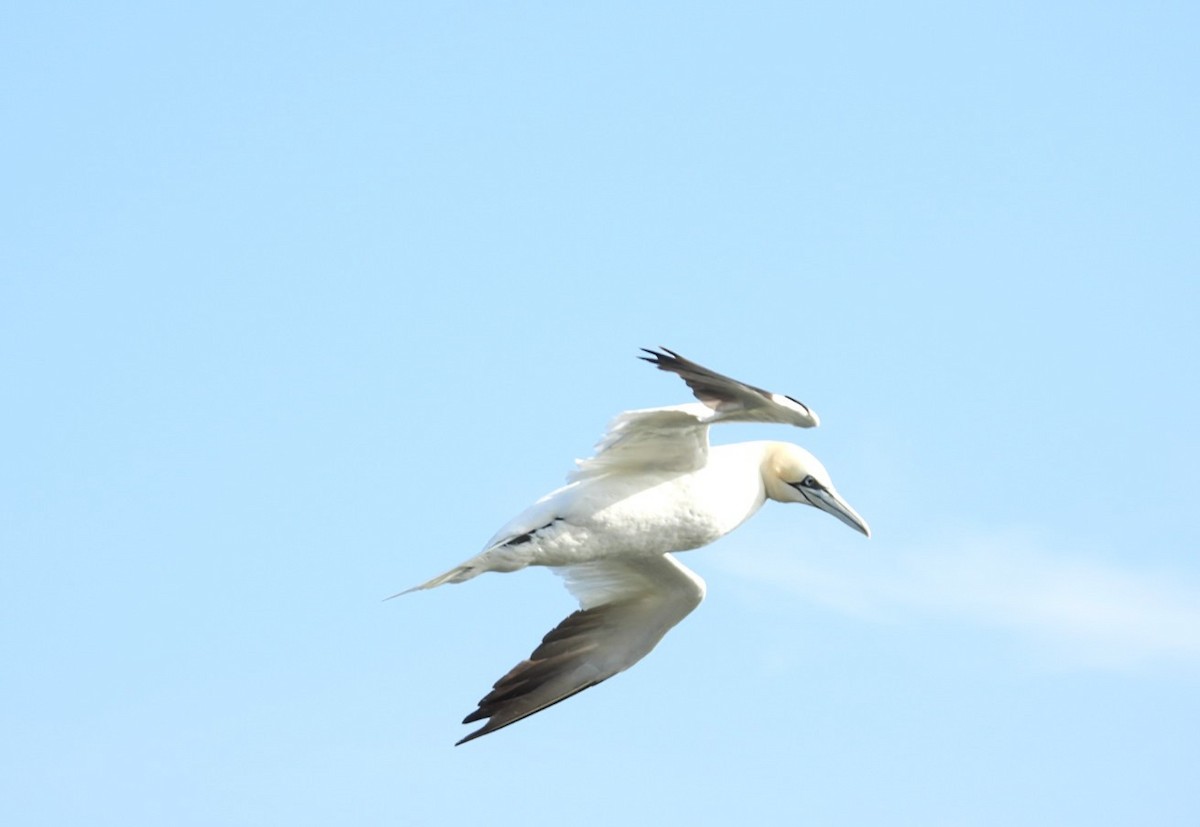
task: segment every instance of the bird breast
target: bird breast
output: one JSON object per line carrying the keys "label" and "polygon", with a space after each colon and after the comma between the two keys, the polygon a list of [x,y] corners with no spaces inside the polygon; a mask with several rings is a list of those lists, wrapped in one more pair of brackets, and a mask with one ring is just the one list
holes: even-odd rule
{"label": "bird breast", "polygon": [[631,474],[600,477],[562,489],[559,513],[563,521],[543,535],[538,555],[549,565],[563,565],[599,557],[618,555],[652,555],[694,549],[708,544],[725,535],[758,510],[765,498],[760,473],[730,475],[727,469],[711,467],[687,474]]}

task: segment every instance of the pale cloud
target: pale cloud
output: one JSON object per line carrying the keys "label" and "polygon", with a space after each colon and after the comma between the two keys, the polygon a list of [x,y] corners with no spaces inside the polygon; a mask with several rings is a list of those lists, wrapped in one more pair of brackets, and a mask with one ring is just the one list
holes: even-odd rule
{"label": "pale cloud", "polygon": [[1121,667],[1150,660],[1173,659],[1200,662],[1200,583],[1163,573],[1139,570],[1083,556],[1052,552],[1026,537],[1016,535],[943,540],[934,547],[880,550],[875,542],[870,553],[851,548],[818,554],[778,550],[723,555],[719,564],[736,575],[770,583],[810,602],[871,621],[900,622],[917,618],[936,618],[1008,630],[1085,665]]}

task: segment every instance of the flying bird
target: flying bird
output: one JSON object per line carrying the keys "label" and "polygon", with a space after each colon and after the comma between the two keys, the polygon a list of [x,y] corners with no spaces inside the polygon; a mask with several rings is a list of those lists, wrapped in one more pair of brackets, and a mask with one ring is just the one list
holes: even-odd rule
{"label": "flying bird", "polygon": [[817,415],[800,401],[723,376],[664,348],[639,357],[683,379],[699,402],[622,412],[612,421],[591,458],[579,460],[566,485],[547,494],[501,528],[478,555],[403,594],[466,581],[486,572],[513,572],[532,565],[551,567],[581,606],[550,631],[532,654],[502,677],[462,723],[487,722],[459,741],[458,745],[512,724],[597,684],[637,663],[705,598],[705,582],[671,554],[702,547],[729,533],[759,510],[767,499],[816,507],[870,537],[868,523],[837,493],[824,466],[804,448],[786,442],[758,441],[709,446],[709,425],[725,422],[768,422],[808,428],[820,424]]}

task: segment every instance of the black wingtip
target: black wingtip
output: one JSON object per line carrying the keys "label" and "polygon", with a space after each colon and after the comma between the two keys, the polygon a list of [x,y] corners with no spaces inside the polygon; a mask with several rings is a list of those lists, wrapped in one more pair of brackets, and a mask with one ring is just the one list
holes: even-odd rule
{"label": "black wingtip", "polygon": [[458,741],[453,745],[456,747],[461,745],[481,736],[481,735],[486,734],[488,730],[485,726],[469,734]]}
{"label": "black wingtip", "polygon": [[484,725],[468,734],[454,744],[456,747],[490,732],[494,730],[490,720],[485,720],[489,718],[489,713],[486,713],[481,706],[463,719],[461,723],[466,724],[475,723],[479,721],[484,720]]}
{"label": "black wingtip", "polygon": [[645,353],[650,354],[649,356],[639,356],[638,358],[656,365],[662,369],[667,369],[667,365],[673,362],[677,362],[683,359],[675,352],[663,346],[659,346],[658,350],[643,348],[640,349]]}

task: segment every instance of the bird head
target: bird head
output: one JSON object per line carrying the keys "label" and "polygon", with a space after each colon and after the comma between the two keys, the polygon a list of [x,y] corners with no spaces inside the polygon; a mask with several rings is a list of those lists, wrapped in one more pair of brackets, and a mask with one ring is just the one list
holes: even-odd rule
{"label": "bird head", "polygon": [[775,501],[807,504],[828,513],[869,537],[870,531],[868,524],[836,491],[828,473],[820,461],[805,449],[790,443],[770,443],[766,455],[763,468],[763,475],[767,496]]}

